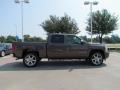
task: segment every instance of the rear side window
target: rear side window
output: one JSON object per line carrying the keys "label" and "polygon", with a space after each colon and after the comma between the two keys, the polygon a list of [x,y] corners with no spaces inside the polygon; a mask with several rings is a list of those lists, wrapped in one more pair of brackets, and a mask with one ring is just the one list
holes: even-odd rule
{"label": "rear side window", "polygon": [[51,43],[57,43],[55,44],[60,43],[64,43],[64,35],[52,35],[51,38]]}

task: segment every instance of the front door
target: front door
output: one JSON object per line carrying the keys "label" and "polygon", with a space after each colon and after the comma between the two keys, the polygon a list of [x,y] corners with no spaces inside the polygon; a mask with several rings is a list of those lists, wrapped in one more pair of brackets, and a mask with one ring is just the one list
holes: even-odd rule
{"label": "front door", "polygon": [[66,41],[65,39],[67,45],[69,45],[69,52],[68,50],[67,56],[70,58],[83,58],[87,56],[88,50],[87,52],[88,49],[87,44],[81,44],[81,39],[79,37],[72,35],[67,35],[66,37]]}

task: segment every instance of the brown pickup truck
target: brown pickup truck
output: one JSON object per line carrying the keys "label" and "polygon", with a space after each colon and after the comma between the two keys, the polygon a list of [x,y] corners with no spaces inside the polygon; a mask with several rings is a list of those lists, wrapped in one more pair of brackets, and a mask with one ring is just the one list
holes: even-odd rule
{"label": "brown pickup truck", "polygon": [[106,46],[102,44],[88,44],[88,43],[84,41],[80,38],[74,35],[70,34],[49,34],[48,37],[48,41],[45,43],[32,43],[26,42],[20,43],[22,42],[14,42],[13,45],[13,51],[14,57],[18,58],[19,59],[23,59],[23,62],[25,66],[29,67],[33,67],[37,65],[38,61],[42,59],[42,58],[55,59],[84,59],[88,61],[93,65],[97,66],[102,64],[104,59],[108,58],[109,55],[108,50]]}

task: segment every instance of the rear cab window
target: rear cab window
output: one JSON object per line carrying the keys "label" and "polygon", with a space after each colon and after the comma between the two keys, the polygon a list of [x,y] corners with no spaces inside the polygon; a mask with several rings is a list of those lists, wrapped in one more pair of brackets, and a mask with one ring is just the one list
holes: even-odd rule
{"label": "rear cab window", "polygon": [[54,44],[64,44],[64,35],[52,35],[51,37],[51,41],[50,42]]}

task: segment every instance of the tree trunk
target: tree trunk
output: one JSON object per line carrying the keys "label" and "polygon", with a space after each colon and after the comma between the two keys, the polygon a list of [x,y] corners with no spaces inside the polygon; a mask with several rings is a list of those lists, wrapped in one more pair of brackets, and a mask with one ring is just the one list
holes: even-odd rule
{"label": "tree trunk", "polygon": [[103,38],[102,40],[103,35],[101,35],[103,34],[99,35],[99,42],[102,43],[103,43]]}
{"label": "tree trunk", "polygon": [[100,39],[100,43],[104,42],[103,41],[101,36]]}

